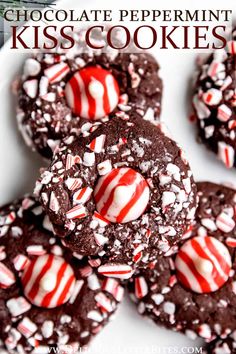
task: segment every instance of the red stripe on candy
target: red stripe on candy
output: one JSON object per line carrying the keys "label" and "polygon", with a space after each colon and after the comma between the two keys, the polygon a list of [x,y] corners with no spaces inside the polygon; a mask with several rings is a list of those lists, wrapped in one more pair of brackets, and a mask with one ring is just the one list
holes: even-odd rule
{"label": "red stripe on candy", "polygon": [[120,171],[118,170],[120,169],[113,169],[109,174],[104,180],[102,184],[97,192],[94,196],[96,204],[97,202],[98,204],[101,198],[102,198],[105,193],[107,188],[112,181],[112,180],[116,178]]}
{"label": "red stripe on candy", "polygon": [[73,76],[70,81],[71,87],[72,93],[73,91],[73,100],[74,108],[75,112],[80,115],[81,113],[82,100],[81,99],[81,90],[77,78],[76,80],[76,76]]}
{"label": "red stripe on candy", "polygon": [[116,189],[119,185],[126,184],[130,185],[134,182],[136,178],[136,174],[134,170],[129,169],[117,182],[117,183],[116,187],[115,185],[111,192],[108,199],[107,200],[101,211],[101,214],[104,215],[106,214],[112,203],[114,198],[114,194]]}
{"label": "red stripe on candy", "polygon": [[[142,180],[137,186],[135,190],[135,192],[132,198],[121,211],[117,217],[117,222],[120,223],[124,220],[126,216],[129,212],[132,207],[134,206],[141,196],[144,190],[147,185],[146,181],[144,180]],[[146,209],[146,206],[145,207]]]}
{"label": "red stripe on candy", "polygon": [[[49,255],[47,260],[45,264],[39,274],[33,282],[32,287],[28,294],[29,299],[30,299],[34,298],[37,294],[39,290],[40,282],[40,281],[46,273],[51,267],[53,262],[53,255]],[[32,261],[34,262],[34,267],[37,260],[36,258],[36,261]]]}
{"label": "red stripe on candy", "polygon": [[211,290],[211,289],[208,282],[207,281],[197,270],[195,265],[193,261],[185,252],[180,249],[178,255],[188,266],[203,292],[210,292]]}
{"label": "red stripe on candy", "polygon": [[42,306],[44,307],[48,307],[53,297],[56,293],[58,289],[59,285],[67,267],[67,264],[65,263],[63,263],[60,268],[57,274],[56,286],[55,286],[54,290],[49,293],[43,298],[42,302]]}

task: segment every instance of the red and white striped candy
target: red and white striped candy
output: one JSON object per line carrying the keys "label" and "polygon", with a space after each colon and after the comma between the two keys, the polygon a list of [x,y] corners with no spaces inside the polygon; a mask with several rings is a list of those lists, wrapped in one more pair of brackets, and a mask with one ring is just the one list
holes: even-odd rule
{"label": "red and white striped candy", "polygon": [[109,223],[110,225],[110,222],[97,212],[95,211],[93,216],[93,220],[94,220],[98,223],[100,227],[104,227],[108,225]]}
{"label": "red and white striped candy", "polygon": [[68,154],[66,158],[66,170],[68,170],[72,168],[75,164],[78,164],[82,162],[82,158],[81,160],[80,156],[76,155],[77,156],[73,156],[70,154]]}
{"label": "red and white striped candy", "polygon": [[209,66],[207,73],[211,78],[215,77],[219,72],[224,72],[225,68],[224,64],[223,64],[220,62],[216,61],[212,61],[212,62]]}
{"label": "red and white striped candy", "polygon": [[146,208],[149,200],[149,195],[150,193],[148,184],[141,174],[130,168],[119,168],[111,170],[112,171],[99,179],[95,189],[94,196],[98,212],[109,221],[117,223],[125,223],[137,219],[142,215]]}
{"label": "red and white striped candy", "polygon": [[46,250],[44,249],[42,245],[31,245],[26,248],[26,250],[29,255],[36,256],[40,256],[46,254]]}
{"label": "red and white striped candy", "polygon": [[72,304],[76,301],[77,297],[81,290],[84,284],[84,280],[77,280],[76,282],[70,298],[69,301],[70,304]]}
{"label": "red and white striped candy", "polygon": [[77,189],[81,187],[82,183],[82,180],[79,178],[68,178],[65,182],[66,185],[69,190],[73,190],[72,191]]}
{"label": "red and white striped candy", "polygon": [[29,261],[29,259],[24,255],[22,254],[17,255],[13,260],[13,263],[16,270],[19,271],[23,270],[27,265]]}
{"label": "red and white striped candy", "polygon": [[235,56],[236,52],[236,41],[234,40],[230,41],[227,43],[227,50],[230,54],[234,54]]}
{"label": "red and white striped candy", "polygon": [[85,217],[89,214],[87,214],[87,210],[84,206],[79,204],[79,205],[74,207],[74,208],[71,209],[66,213],[67,219],[72,219],[72,220],[76,219],[80,219]]}
{"label": "red and white striped candy", "polygon": [[93,267],[96,268],[101,265],[101,259],[99,258],[95,258],[97,259],[92,259],[88,260],[88,262],[92,268]]}
{"label": "red and white striped candy", "polygon": [[48,78],[50,83],[52,84],[61,80],[69,73],[70,69],[67,63],[62,62],[54,65],[44,70],[44,75]]}
{"label": "red and white striped candy", "polygon": [[236,248],[236,239],[232,237],[227,237],[226,242],[227,246],[234,248]]}
{"label": "red and white striped candy", "polygon": [[222,141],[223,142],[218,142],[218,158],[224,163],[227,168],[230,168],[234,166],[235,154],[234,148],[231,146]]}
{"label": "red and white striped candy", "polygon": [[104,279],[102,286],[102,290],[103,290],[113,295],[113,297],[115,293],[118,286],[119,286],[119,282],[113,278],[108,278]]}
{"label": "red and white striped candy", "polygon": [[124,289],[120,284],[116,289],[115,293],[113,294],[115,295],[113,295],[117,302],[121,302],[124,296]]}
{"label": "red and white striped candy", "polygon": [[119,303],[122,299],[124,294],[124,288],[120,285],[118,281],[113,278],[108,278],[106,279],[105,279],[102,285],[102,289],[107,292],[110,293]]}
{"label": "red and white striped candy", "polygon": [[140,276],[135,278],[135,294],[138,299],[140,299],[144,297],[148,294],[148,286],[144,277]]}
{"label": "red and white striped candy", "polygon": [[113,310],[112,304],[111,301],[104,293],[101,292],[95,295],[95,300],[97,301],[97,305],[103,309],[104,311],[108,312],[112,312]]}
{"label": "red and white striped candy", "polygon": [[78,190],[73,196],[73,200],[75,204],[85,204],[90,198],[92,194],[93,190],[93,189],[89,187],[85,187],[83,188]]}
{"label": "red and white striped candy", "polygon": [[216,225],[218,228],[219,229],[225,233],[229,233],[230,232],[234,229],[235,225],[235,223],[232,217],[223,211],[217,216],[216,221]]}
{"label": "red and white striped candy", "polygon": [[101,153],[104,147],[106,137],[107,136],[103,134],[99,136],[92,140],[92,141],[88,146],[88,148],[92,151],[96,153]]}
{"label": "red and white striped candy", "polygon": [[117,105],[119,100],[119,90],[118,83],[110,72],[97,66],[85,68],[75,73],[75,74],[66,85],[65,92],[68,104],[74,113],[75,114],[84,118],[94,120],[100,119],[111,113]]}
{"label": "red and white striped candy", "polygon": [[93,275],[93,270],[91,266],[87,265],[79,269],[81,275],[84,279],[85,276],[86,278],[90,276],[92,273]]}
{"label": "red and white striped candy", "polygon": [[13,223],[15,221],[16,217],[15,211],[14,213],[13,211],[9,213],[5,218],[4,223],[5,225],[9,225]]}
{"label": "red and white striped candy", "polygon": [[228,128],[231,130],[236,128],[236,120],[230,120],[228,123]]}
{"label": "red and white striped candy", "polygon": [[227,122],[230,118],[232,115],[232,111],[227,105],[223,104],[219,106],[217,112],[217,117],[219,120],[223,122]]}
{"label": "red and white striped candy", "polygon": [[232,266],[231,257],[228,250],[223,243],[222,243],[215,238],[206,236],[207,237],[195,237],[185,242],[178,252],[175,262],[178,280],[187,288],[198,293],[207,293],[216,291],[225,284],[228,279]]}
{"label": "red and white striped candy", "polygon": [[0,288],[5,289],[9,287],[15,283],[15,277],[12,271],[5,266],[1,261],[0,264]]}
{"label": "red and white striped candy", "polygon": [[207,106],[199,99],[198,95],[194,95],[193,101],[193,105],[196,110],[198,118],[199,119],[204,119],[208,118],[211,114],[211,112]]}
{"label": "red and white striped candy", "polygon": [[131,266],[124,264],[107,264],[100,266],[98,269],[98,273],[108,277],[112,277],[122,279],[128,279],[132,276],[133,272],[133,270]]}
{"label": "red and white striped candy", "polygon": [[133,260],[136,264],[137,263],[142,259],[144,246],[141,244],[137,246],[133,252]]}
{"label": "red and white striped candy", "polygon": [[204,93],[202,98],[205,103],[206,104],[210,106],[218,105],[222,99],[222,92],[220,90],[213,88],[210,89]]}
{"label": "red and white striped candy", "polygon": [[212,338],[212,334],[210,326],[207,324],[201,324],[198,329],[198,335],[203,338],[210,340]]}
{"label": "red and white striped candy", "polygon": [[28,338],[32,336],[37,330],[37,326],[27,317],[24,317],[22,321],[18,324],[17,328],[20,333],[25,337]]}
{"label": "red and white striped candy", "polygon": [[173,275],[169,278],[168,284],[171,288],[172,287],[177,283],[177,277],[174,275]]}
{"label": "red and white striped candy", "polygon": [[74,272],[70,265],[62,258],[51,254],[40,256],[30,262],[28,266],[24,270],[21,280],[25,296],[33,304],[40,307],[50,308],[54,308],[63,304],[69,300],[72,294],[75,284],[76,279],[75,278]]}

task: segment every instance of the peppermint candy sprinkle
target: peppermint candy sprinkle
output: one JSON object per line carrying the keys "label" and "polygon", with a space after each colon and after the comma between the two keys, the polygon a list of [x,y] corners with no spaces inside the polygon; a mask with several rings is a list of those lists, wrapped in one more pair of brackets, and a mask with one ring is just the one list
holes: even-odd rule
{"label": "peppermint candy sprinkle", "polygon": [[113,311],[113,307],[111,301],[104,293],[101,292],[95,295],[95,300],[97,301],[97,305],[101,308],[106,312],[111,312]]}
{"label": "peppermint candy sprinkle", "polygon": [[88,148],[92,151],[96,153],[101,153],[104,147],[106,137],[107,136],[103,134],[99,136],[92,140],[90,144],[89,143]]}
{"label": "peppermint candy sprinkle", "polygon": [[178,280],[187,288],[198,293],[207,293],[216,291],[225,284],[228,279],[232,265],[231,258],[228,250],[225,245],[213,237],[195,237],[185,242],[178,252],[175,262]]}
{"label": "peppermint candy sprinkle", "polygon": [[83,204],[87,202],[90,198],[91,196],[93,191],[92,188],[88,187],[84,187],[84,188],[78,190],[73,196],[73,200],[75,204]]}
{"label": "peppermint candy sprinkle", "polygon": [[79,204],[80,205],[76,206],[68,211],[66,214],[67,218],[70,219],[74,220],[75,219],[81,219],[87,216],[87,211],[85,207],[84,206]]}
{"label": "peppermint candy sprinkle", "polygon": [[107,264],[100,266],[98,269],[99,274],[101,274],[108,277],[112,277],[122,279],[128,279],[132,276],[133,272],[133,268],[128,265],[124,264]]}
{"label": "peppermint candy sprinkle", "polygon": [[29,261],[29,259],[24,255],[20,254],[18,255],[13,259],[13,263],[16,270],[18,271],[22,271],[27,265]]}
{"label": "peppermint candy sprinkle", "polygon": [[207,92],[203,94],[203,100],[207,105],[211,106],[219,104],[222,99],[222,92],[219,90],[212,88],[207,91]]}
{"label": "peppermint candy sprinkle", "polygon": [[24,313],[25,313],[31,309],[31,306],[29,302],[23,297],[16,297],[18,298],[13,298],[9,300],[8,300],[6,304],[9,311],[13,317],[16,317],[21,315]]}
{"label": "peppermint candy sprinkle", "polygon": [[234,40],[230,41],[227,43],[227,48],[229,53],[235,55],[236,53],[236,41]]}
{"label": "peppermint candy sprinkle", "polygon": [[142,175],[130,168],[119,168],[111,170],[111,172],[100,178],[94,192],[94,196],[98,212],[109,221],[116,223],[124,223],[138,219],[142,215],[146,208],[149,200],[149,195],[150,193],[148,185],[146,181],[142,176]]}
{"label": "peppermint candy sprinkle", "polygon": [[120,285],[118,281],[113,278],[107,278],[103,280],[102,288],[103,290],[113,295],[113,296],[119,303],[123,298],[124,292],[124,288]]}
{"label": "peppermint candy sprinkle", "polygon": [[63,258],[49,254],[40,256],[35,259],[25,268],[21,279],[25,295],[30,301],[33,304],[40,307],[50,308],[54,308],[63,304],[70,299],[75,283],[74,271],[69,264],[65,262]]}
{"label": "peppermint candy sprinkle", "polygon": [[234,228],[235,227],[235,223],[232,217],[225,212],[223,210],[222,213],[220,213],[216,219],[216,224],[218,228],[219,229],[224,232],[227,233],[231,232]]}
{"label": "peppermint candy sprinkle", "polygon": [[104,227],[108,225],[109,223],[110,225],[110,222],[97,212],[95,211],[93,216],[93,220],[97,222],[100,227]]}
{"label": "peppermint candy sprinkle", "polygon": [[234,166],[235,154],[234,148],[231,146],[222,141],[220,142],[218,142],[218,158],[224,163],[227,168],[230,168]]}
{"label": "peppermint candy sprinkle", "polygon": [[61,63],[51,66],[44,71],[45,76],[48,78],[50,83],[52,84],[61,80],[69,73],[70,69],[67,63],[61,62]]}
{"label": "peppermint candy sprinkle", "polygon": [[224,104],[223,104],[218,107],[217,116],[218,119],[223,122],[227,122],[230,118],[232,115],[232,111],[229,107]]}
{"label": "peppermint candy sprinkle", "polygon": [[84,118],[94,120],[100,119],[111,113],[117,106],[119,99],[119,90],[118,83],[110,72],[97,66],[85,68],[75,73],[73,77],[69,81],[66,86],[65,93],[68,104],[74,113],[75,114]]}
{"label": "peppermint candy sprinkle", "polygon": [[148,294],[148,287],[146,281],[144,277],[140,276],[135,278],[135,294],[138,299],[140,299],[144,297]]}
{"label": "peppermint candy sprinkle", "polygon": [[6,267],[3,263],[0,262],[0,288],[1,288],[5,289],[9,287],[15,283],[15,277],[12,271]]}
{"label": "peppermint candy sprinkle", "polygon": [[24,317],[22,321],[18,324],[17,328],[22,335],[27,338],[31,337],[37,330],[37,326],[27,317]]}

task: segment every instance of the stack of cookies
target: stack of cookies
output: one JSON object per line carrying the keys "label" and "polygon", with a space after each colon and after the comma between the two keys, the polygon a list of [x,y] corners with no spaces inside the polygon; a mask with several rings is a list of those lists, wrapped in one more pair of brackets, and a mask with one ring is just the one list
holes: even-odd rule
{"label": "stack of cookies", "polygon": [[[168,135],[159,120],[161,108],[162,82],[158,74],[159,65],[151,55],[134,51],[122,52],[106,48],[105,52],[90,52],[81,42],[75,50],[55,53],[40,53],[26,60],[17,93],[18,102],[17,115],[19,126],[26,143],[48,161],[35,185],[34,195],[25,196],[0,209],[0,353],[48,353],[51,347],[66,353],[74,353],[88,345],[90,341],[113,317],[127,287],[141,314],[149,317],[159,325],[184,333],[194,339],[199,336],[210,343],[207,353],[223,353],[226,346],[233,353],[236,325],[235,232],[236,192],[230,188],[205,182],[195,184],[192,173],[183,151]],[[204,107],[198,96],[194,100],[197,114]],[[235,61],[235,53],[225,53],[226,61]],[[202,97],[211,94],[201,92]],[[232,109],[235,118],[235,104]]]}

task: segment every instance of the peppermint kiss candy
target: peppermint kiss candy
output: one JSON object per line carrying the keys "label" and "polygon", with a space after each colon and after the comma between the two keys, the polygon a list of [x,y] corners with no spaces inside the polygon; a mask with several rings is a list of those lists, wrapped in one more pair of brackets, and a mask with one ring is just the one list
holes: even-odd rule
{"label": "peppermint kiss candy", "polygon": [[97,210],[100,214],[108,220],[115,223],[124,223],[138,219],[142,214],[146,208],[149,200],[149,193],[150,195],[148,184],[141,174],[130,168],[118,168],[99,178],[94,194]]}
{"label": "peppermint kiss candy", "polygon": [[227,248],[219,241],[213,237],[200,237],[195,237],[189,240],[180,248],[175,261],[177,276],[180,282],[187,288],[198,293],[205,293],[214,292],[224,285],[228,278],[232,266],[231,257]]}
{"label": "peppermint kiss candy", "polygon": [[49,254],[38,257],[29,263],[29,265],[25,268],[21,279],[25,295],[30,301],[33,304],[40,307],[50,308],[54,308],[63,304],[68,301],[72,294],[75,283],[74,271],[69,264],[65,262],[63,258]]}
{"label": "peppermint kiss candy", "polygon": [[73,77],[69,81],[66,86],[65,93],[67,101],[74,114],[87,119],[95,120],[103,118],[114,110],[118,103],[119,99],[119,89],[117,81],[110,72],[97,66],[85,68],[75,73]]}

